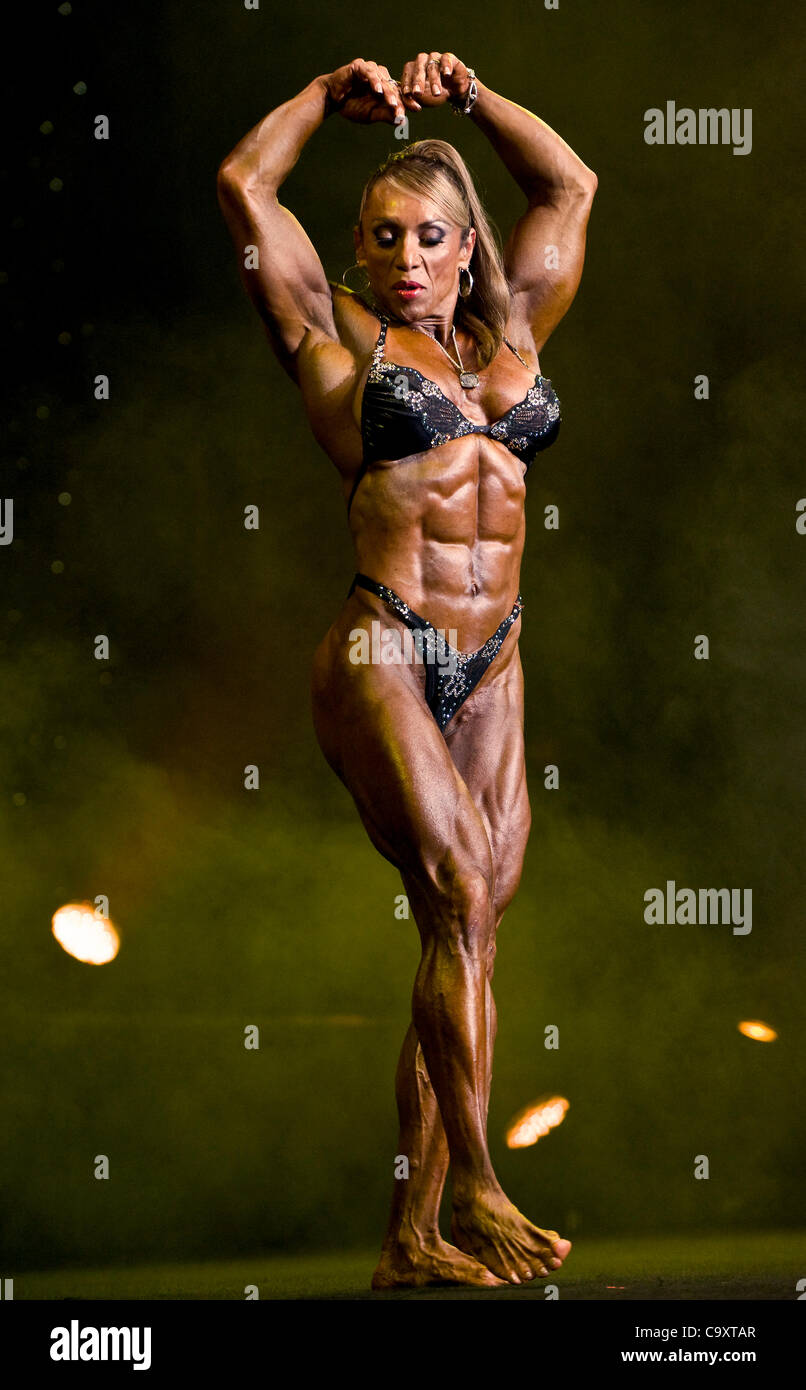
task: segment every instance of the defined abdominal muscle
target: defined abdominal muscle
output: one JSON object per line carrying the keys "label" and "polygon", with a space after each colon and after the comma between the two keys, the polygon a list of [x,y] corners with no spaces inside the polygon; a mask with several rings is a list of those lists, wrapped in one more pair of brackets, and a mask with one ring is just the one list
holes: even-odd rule
{"label": "defined abdominal muscle", "polygon": [[384,543],[392,536],[419,534],[423,541],[468,547],[485,542],[501,545],[523,545],[525,489],[522,464],[507,450],[492,442],[465,439],[454,441],[433,450],[390,462],[374,464],[363,478],[349,518],[357,545],[367,531]]}

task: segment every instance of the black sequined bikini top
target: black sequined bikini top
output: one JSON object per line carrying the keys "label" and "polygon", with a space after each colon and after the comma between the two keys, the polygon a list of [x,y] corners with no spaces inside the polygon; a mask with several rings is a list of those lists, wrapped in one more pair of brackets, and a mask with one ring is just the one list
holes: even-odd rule
{"label": "black sequined bikini top", "polygon": [[[363,460],[349,499],[348,514],[357,488],[370,463],[380,460],[395,460],[427,450],[468,434],[484,434],[503,443],[529,466],[537,452],[551,445],[557,437],[560,424],[560,404],[548,379],[539,374],[522,400],[489,426],[472,423],[434,382],[412,367],[393,363],[382,358],[389,320],[381,315],[381,325],[362,399],[361,421]],[[523,358],[505,337],[506,346],[523,362]]]}

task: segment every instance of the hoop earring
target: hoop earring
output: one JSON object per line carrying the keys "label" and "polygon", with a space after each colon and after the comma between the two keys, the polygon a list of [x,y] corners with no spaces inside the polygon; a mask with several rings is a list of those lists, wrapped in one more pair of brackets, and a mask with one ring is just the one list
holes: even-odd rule
{"label": "hoop earring", "polygon": [[[459,293],[461,297],[466,298],[471,294],[474,282],[474,278],[468,267],[461,267],[459,273]],[[467,276],[467,280],[463,282],[462,278],[463,274]]]}
{"label": "hoop earring", "polygon": [[361,266],[358,262],[354,262],[354,264],[346,269],[343,273],[341,279],[342,283],[348,288],[353,288],[346,282],[346,276],[355,268],[362,270],[365,276],[366,283],[359,288],[359,292],[365,293],[368,291],[370,283],[365,266]]}

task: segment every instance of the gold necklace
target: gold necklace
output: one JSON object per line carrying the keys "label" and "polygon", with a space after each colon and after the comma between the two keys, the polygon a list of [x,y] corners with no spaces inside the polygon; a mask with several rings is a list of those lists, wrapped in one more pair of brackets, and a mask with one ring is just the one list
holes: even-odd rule
{"label": "gold necklace", "polygon": [[448,358],[459,373],[460,386],[467,390],[477,387],[480,379],[477,373],[468,371],[464,369],[455,334],[455,329],[452,324],[451,333],[453,345],[458,357],[458,363],[435,336],[427,333],[425,329],[415,323],[407,326],[423,333],[434,341]]}

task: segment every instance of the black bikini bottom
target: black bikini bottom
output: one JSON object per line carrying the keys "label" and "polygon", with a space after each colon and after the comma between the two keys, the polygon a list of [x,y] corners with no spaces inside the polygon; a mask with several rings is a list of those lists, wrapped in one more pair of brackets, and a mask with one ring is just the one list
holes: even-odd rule
{"label": "black bikini bottom", "polygon": [[464,654],[450,646],[443,636],[432,624],[411,610],[407,603],[391,589],[357,572],[348,591],[348,598],[356,587],[362,587],[380,597],[410,630],[423,634],[418,646],[425,647],[423,658],[426,670],[425,699],[439,727],[443,731],[452,717],[476,686],[498,653],[510,628],[522,611],[523,603],[520,593],[510,614],[499,626],[494,634],[476,652]]}

